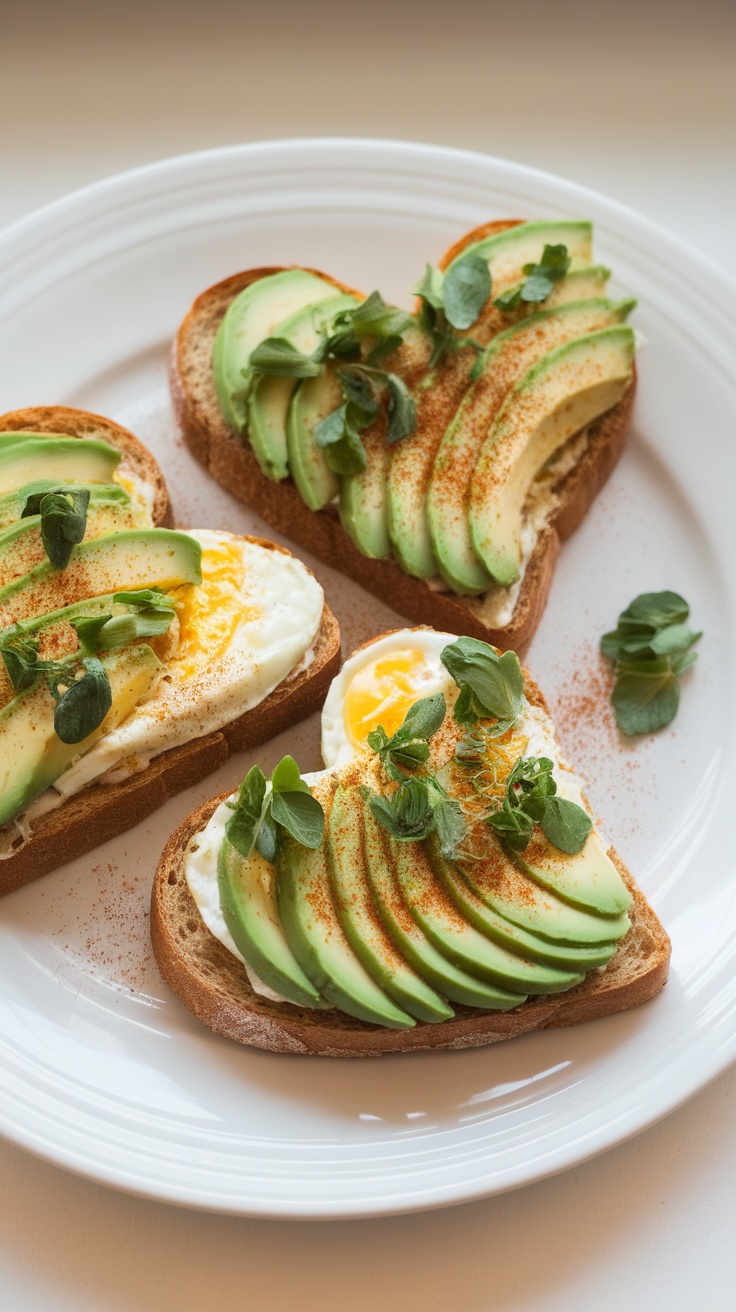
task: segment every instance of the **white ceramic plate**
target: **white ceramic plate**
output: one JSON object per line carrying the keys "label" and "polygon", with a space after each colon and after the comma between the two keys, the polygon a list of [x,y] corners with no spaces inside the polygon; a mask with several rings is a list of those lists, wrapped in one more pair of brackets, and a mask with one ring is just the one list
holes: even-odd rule
{"label": "white ceramic plate", "polygon": [[[673,936],[673,977],[660,999],[640,1010],[576,1029],[552,1031],[488,1049],[356,1063],[267,1055],[218,1040],[189,1016],[159,979],[147,940],[147,903],[152,873],[165,837],[194,805],[240,779],[250,760],[239,759],[120,838],[0,904],[0,1129],[17,1143],[97,1180],[157,1198],[234,1213],[298,1217],[356,1216],[426,1208],[497,1192],[560,1170],[630,1136],[673,1108],[724,1068],[736,1051],[736,886],[733,855],[734,704],[733,490],[736,486],[734,292],[702,259],[660,229],[596,194],[510,163],[442,149],[393,143],[321,141],[239,147],[170,161],[111,180],[51,206],[0,235],[0,408],[62,402],[100,410],[130,424],[163,463],[181,523],[259,532],[263,525],[204,476],[175,436],[166,391],[166,355],[173,331],[197,292],[236,269],[284,261],[323,267],[348,283],[404,300],[423,267],[466,229],[493,216],[588,216],[596,223],[596,257],[614,267],[616,289],[640,296],[636,322],[646,335],[634,440],[591,515],[563,552],[548,609],[529,660],[559,714],[567,751],[585,774],[604,823]],[[666,586],[684,592],[706,637],[674,727],[657,737],[621,746],[611,724],[595,642],[635,593]],[[318,563],[315,568],[343,625],[345,649],[396,623],[396,615]],[[266,768],[289,746],[306,769],[319,765],[317,723],[312,721],[258,753]]]}

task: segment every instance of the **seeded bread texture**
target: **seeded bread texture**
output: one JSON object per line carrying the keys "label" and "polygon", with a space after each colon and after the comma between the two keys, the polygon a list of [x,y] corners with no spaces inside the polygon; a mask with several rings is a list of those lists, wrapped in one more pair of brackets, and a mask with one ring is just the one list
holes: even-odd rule
{"label": "seeded bread texture", "polygon": [[133,434],[111,420],[87,411],[61,406],[42,406],[9,412],[0,416],[0,432],[35,432],[46,433],[50,436],[62,436],[100,439],[122,452],[121,468],[134,475],[153,490],[152,518],[156,527],[173,527],[174,522],[172,509],[164,477],[153,455]]}
{"label": "seeded bread texture", "polygon": [[[454,1004],[455,1019],[434,1024],[418,1022],[412,1030],[398,1031],[362,1022],[336,1010],[314,1011],[266,999],[253,991],[242,964],[208,931],[190,894],[184,871],[184,858],[190,839],[204,828],[218,805],[228,796],[224,793],[193,812],[171,836],[159,862],[152,893],[150,924],[154,953],[164,980],[197,1018],[222,1037],[274,1052],[335,1057],[369,1057],[388,1053],[480,1047],[541,1029],[570,1026],[637,1006],[653,998],[667,983],[671,944],[666,932],[616,852],[608,851],[634,899],[630,914],[632,924],[604,971],[591,971],[583,982],[566,993],[529,999],[510,1012],[493,1012]],[[541,692],[527,674],[526,689],[529,702],[546,708]]]}
{"label": "seeded bread texture", "polygon": [[[224,419],[212,379],[212,353],[215,336],[229,305],[245,287],[280,268],[253,269],[233,276],[205,291],[195,300],[174,341],[170,365],[170,386],[177,423],[191,452],[217,481],[262,516],[269,524],[327,564],[333,566],[413,621],[478,638],[501,648],[525,654],[545,608],[560,544],[580,523],[619,460],[628,434],[635,392],[635,380],[617,406],[588,427],[588,443],[579,461],[554,489],[560,504],[539,536],[525,573],[510,622],[500,627],[493,623],[493,596],[465,597],[435,590],[428,582],[406,574],[395,560],[375,560],[362,555],[341,525],[337,508],[331,505],[318,512],[309,511],[292,481],[274,482],[263,474],[251,448]],[[450,250],[443,264],[470,241],[514,225],[517,220],[484,225]]]}

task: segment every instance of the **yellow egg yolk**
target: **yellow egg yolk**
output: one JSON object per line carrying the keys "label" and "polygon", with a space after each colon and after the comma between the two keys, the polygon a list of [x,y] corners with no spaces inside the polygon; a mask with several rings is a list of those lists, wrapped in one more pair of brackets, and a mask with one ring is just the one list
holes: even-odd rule
{"label": "yellow egg yolk", "polygon": [[179,648],[169,670],[178,679],[184,681],[191,679],[205,666],[214,665],[226,655],[240,626],[259,617],[258,608],[245,606],[243,597],[244,569],[243,555],[236,543],[223,543],[203,549],[201,562],[202,582],[196,585],[187,585],[174,591],[180,628]]}
{"label": "yellow egg yolk", "polygon": [[362,745],[370,732],[380,724],[390,737],[402,723],[410,707],[427,693],[427,680],[428,663],[425,653],[413,648],[389,653],[366,664],[355,673],[347,687],[343,710],[344,724],[349,737],[356,746]]}

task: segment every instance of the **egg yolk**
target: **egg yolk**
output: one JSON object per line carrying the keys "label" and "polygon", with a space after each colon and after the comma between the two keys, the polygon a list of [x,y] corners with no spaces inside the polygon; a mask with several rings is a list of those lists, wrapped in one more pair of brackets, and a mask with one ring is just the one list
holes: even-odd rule
{"label": "egg yolk", "polygon": [[188,585],[175,591],[180,629],[179,647],[170,671],[182,680],[190,679],[205,666],[212,666],[225,656],[241,625],[260,616],[257,608],[243,605],[244,561],[237,544],[222,543],[203,550],[201,563],[202,583],[197,585]]}
{"label": "egg yolk", "polygon": [[389,652],[364,665],[352,677],[346,691],[343,711],[345,728],[351,741],[358,746],[364,743],[369,733],[380,724],[390,737],[400,725],[411,706],[422,697],[427,695],[427,678],[430,670],[425,653],[414,649]]}

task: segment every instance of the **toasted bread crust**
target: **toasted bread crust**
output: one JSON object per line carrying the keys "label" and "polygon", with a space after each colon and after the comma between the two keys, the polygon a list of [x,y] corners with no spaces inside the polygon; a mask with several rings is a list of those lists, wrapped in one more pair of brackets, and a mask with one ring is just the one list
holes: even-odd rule
{"label": "toasted bread crust", "polygon": [[[291,479],[276,483],[264,476],[254,454],[221,414],[211,375],[211,352],[217,329],[232,299],[252,282],[278,268],[245,271],[211,287],[195,300],[174,341],[170,364],[170,386],[177,423],[190,450],[214,478],[278,530],[330,566],[335,567],[413,621],[477,638],[524,655],[544,612],[560,542],[578,526],[621,455],[628,434],[635,391],[635,379],[618,405],[589,427],[589,441],[582,458],[556,488],[560,505],[539,537],[525,575],[510,623],[497,627],[489,616],[483,598],[464,597],[434,590],[427,581],[408,576],[394,559],[376,560],[362,555],[342,526],[334,505],[315,513],[308,510]],[[511,220],[488,224],[463,238],[445,257],[445,263],[469,243],[522,221]]]}
{"label": "toasted bread crust", "polygon": [[0,418],[0,432],[41,432],[53,435],[100,439],[121,450],[123,466],[154,490],[152,517],[157,527],[174,527],[173,513],[164,477],[158,463],[148,449],[129,431],[108,418],[75,408],[60,406],[40,406],[5,413]]}
{"label": "toasted bread crust", "polygon": [[[483,1046],[541,1029],[574,1025],[639,1005],[654,997],[667,982],[671,947],[669,937],[614,849],[608,851],[634,899],[630,913],[632,924],[608,967],[603,972],[591,971],[582,983],[566,993],[529,999],[511,1012],[494,1012],[457,1005],[454,1020],[433,1024],[419,1022],[410,1031],[397,1031],[359,1021],[336,1010],[314,1011],[270,1000],[255,993],[240,962],[207,930],[188,889],[183,865],[189,839],[202,830],[227,794],[223,794],[194,811],[171,836],[159,862],[152,891],[150,924],[154,954],[164,979],[192,1013],[215,1032],[234,1041],[276,1052],[335,1057],[365,1057],[427,1049],[458,1049]],[[544,697],[526,671],[526,693],[531,703],[546,708]]]}

